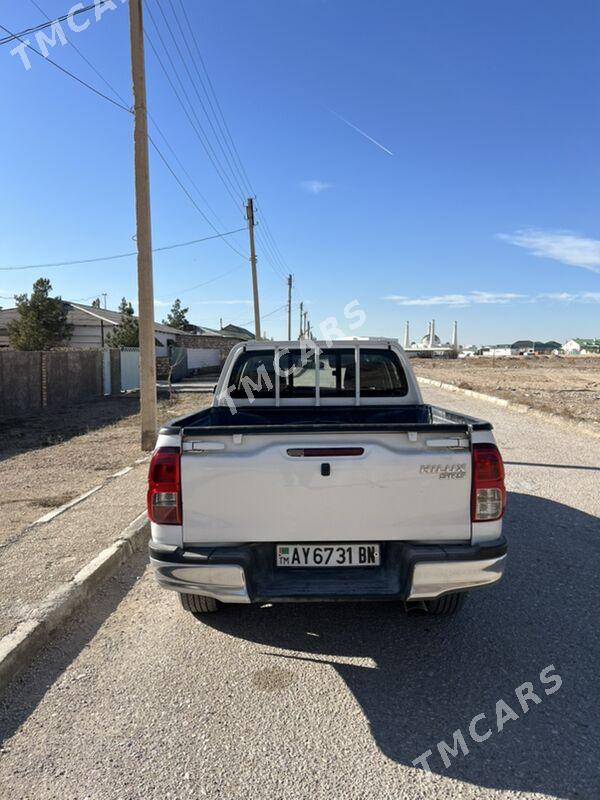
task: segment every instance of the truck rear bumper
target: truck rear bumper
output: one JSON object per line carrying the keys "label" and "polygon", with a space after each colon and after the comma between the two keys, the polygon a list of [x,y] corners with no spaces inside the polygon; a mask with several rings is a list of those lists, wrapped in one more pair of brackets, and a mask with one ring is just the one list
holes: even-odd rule
{"label": "truck rear bumper", "polygon": [[167,551],[154,543],[150,543],[150,555],[159,585],[183,593],[205,595],[227,603],[322,601],[341,600],[395,599],[407,601],[432,599],[451,592],[464,591],[493,584],[502,577],[506,559],[507,544],[505,537],[495,541],[476,545],[425,545],[402,542],[381,542],[382,562],[381,567],[351,568],[276,568],[275,563],[275,544],[264,543],[227,547],[200,547]]}

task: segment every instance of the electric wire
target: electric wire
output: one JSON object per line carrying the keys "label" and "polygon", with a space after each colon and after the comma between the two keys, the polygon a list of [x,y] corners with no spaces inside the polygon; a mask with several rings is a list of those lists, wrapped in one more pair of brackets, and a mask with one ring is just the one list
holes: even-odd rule
{"label": "electric wire", "polygon": [[[29,265],[22,265],[6,267],[0,267],[0,271],[13,271],[33,269],[43,269],[59,267],[65,267],[116,260],[137,255],[137,250],[124,253],[107,256],[98,257],[68,261]],[[234,234],[246,229],[240,228],[232,231],[217,234],[197,239],[156,248],[151,251],[154,253],[161,252],[188,246]]]}
{"label": "electric wire", "polygon": [[[189,17],[183,0],[179,1],[188,30],[193,42],[198,58],[198,63],[190,50],[172,0],[167,0],[171,9],[187,48],[202,87],[226,146],[231,156],[231,161],[238,166],[237,170],[240,181],[249,188],[249,193],[252,197],[256,195],[243,163],[228,125],[205,62],[195,33]],[[287,276],[291,271],[281,253],[267,220],[260,207],[261,217],[265,230],[264,236],[261,240],[266,249],[270,251],[271,260],[270,265],[275,269],[276,273],[281,270],[280,278],[287,281]],[[200,75],[199,62],[206,79],[206,84]],[[214,132],[214,127],[211,122],[211,127]],[[215,106],[219,113],[215,112]],[[276,262],[278,267],[273,266]],[[266,239],[268,245],[264,244]],[[206,114],[206,107],[203,105]],[[205,87],[209,87],[210,91]]]}
{"label": "electric wire", "polygon": [[[161,28],[153,14],[151,6],[147,5],[146,9],[178,83],[187,103],[187,108],[176,89],[154,43],[146,30],[145,37],[149,42],[155,55],[185,114],[214,168],[237,208],[241,210],[240,198],[236,197],[236,190],[229,177],[224,171],[216,153],[192,103],[183,81],[169,49],[161,32]],[[189,70],[181,52],[179,45],[169,25],[167,26],[179,54],[189,74]],[[190,111],[197,123],[192,122]],[[163,13],[159,4],[158,9]]]}
{"label": "electric wire", "polygon": [[[45,56],[33,46],[16,35],[16,38],[23,43],[26,47],[52,65],[56,68],[96,94],[115,106],[131,114],[131,109],[110,97],[82,79],[47,56]],[[0,23],[0,29],[12,35],[10,30]]]}
{"label": "electric wire", "polygon": [[[194,81],[187,71],[203,111],[207,119],[220,150],[232,176],[242,196],[248,197],[253,194],[252,190],[248,191],[248,181],[245,185],[244,177],[240,172],[219,122],[209,93],[207,89],[185,31],[172,0],[168,0],[172,16],[176,23],[182,40],[185,44],[186,49],[204,95],[212,112],[212,118],[207,108]],[[168,27],[168,20],[160,7],[165,22]],[[188,24],[188,33],[192,33]],[[219,130],[215,129],[215,123]]]}
{"label": "electric wire", "polygon": [[[241,172],[250,190],[250,196],[256,196],[256,195],[242,161],[223,112],[207,68],[193,27],[188,16],[186,8],[183,0],[179,0],[180,5],[200,62],[217,109],[219,113],[220,119],[223,124],[222,129],[216,114],[217,123],[223,131],[223,127],[227,135],[225,138],[228,139],[231,145],[231,150],[235,156],[241,170]],[[213,107],[209,94],[207,94],[212,109]]]}
{"label": "electric wire", "polygon": [[56,18],[52,20],[43,12],[42,12],[47,18],[48,22],[39,24],[19,32],[19,33],[12,33],[8,36],[0,40],[0,45],[6,44],[21,38],[29,34],[38,32],[57,23],[63,22],[80,14],[99,8],[104,8],[96,3],[78,9],[73,7],[68,13]]}
{"label": "electric wire", "polygon": [[[26,47],[65,74],[97,95],[106,100],[113,105],[125,111],[129,114],[133,114],[132,109],[110,97],[79,77],[50,58],[45,56],[38,50],[29,43],[19,39]],[[158,146],[149,135],[148,139],[169,171],[196,209],[215,232],[218,233],[217,229],[207,216],[198,205],[175,172]],[[232,245],[225,239],[222,240],[235,252],[244,257],[248,257]],[[9,34],[13,35],[9,29],[0,24],[0,28]]]}
{"label": "electric wire", "polygon": [[162,295],[157,297],[157,299],[164,299],[188,293],[213,283],[245,267],[245,264],[241,264],[208,280],[196,285],[175,291],[171,291],[168,295]]}
{"label": "electric wire", "polygon": [[[281,311],[282,309],[287,308],[287,302],[285,304],[268,313],[261,316],[261,324],[262,320],[270,317]],[[243,323],[241,327],[244,327],[254,322],[254,318]]]}
{"label": "electric wire", "polygon": [[[224,227],[223,223],[199,188],[166,136],[153,115],[147,110],[148,118],[176,161],[178,165],[199,197],[210,212],[216,222],[220,227]],[[123,96],[107,78],[96,67],[77,45],[69,39],[69,43],[74,50],[79,56],[105,85],[112,91],[117,98],[124,104],[128,102]],[[30,0],[31,4],[51,22],[50,18],[37,2],[37,0]]]}

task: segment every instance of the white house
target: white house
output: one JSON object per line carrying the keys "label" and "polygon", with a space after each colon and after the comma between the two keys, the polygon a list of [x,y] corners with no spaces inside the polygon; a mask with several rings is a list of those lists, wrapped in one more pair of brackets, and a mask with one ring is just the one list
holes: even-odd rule
{"label": "white house", "polygon": [[[85,348],[100,348],[108,343],[108,334],[121,320],[120,312],[96,308],[69,301],[64,301],[64,305],[68,308],[67,321],[73,325],[73,334],[70,340],[66,341],[64,346],[78,349]],[[157,347],[164,347],[175,342],[175,337],[182,331],[159,323],[155,323],[155,338]],[[0,310],[0,348],[7,348],[9,345],[7,323],[19,316],[16,308]]]}
{"label": "white house", "polygon": [[519,354],[519,349],[507,344],[500,344],[500,345],[485,347],[481,350],[484,357],[494,357],[492,358],[518,356]]}
{"label": "white house", "polygon": [[600,354],[600,339],[589,339],[577,338],[567,341],[562,347],[562,351],[568,355],[584,355],[589,353]]}

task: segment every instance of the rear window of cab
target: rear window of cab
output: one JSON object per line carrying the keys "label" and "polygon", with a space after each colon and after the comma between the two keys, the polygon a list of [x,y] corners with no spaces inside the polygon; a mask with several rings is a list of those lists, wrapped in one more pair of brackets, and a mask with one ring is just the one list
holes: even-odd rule
{"label": "rear window of cab", "polygon": [[[372,397],[401,397],[407,394],[408,386],[404,370],[396,353],[390,350],[378,348],[360,348],[360,396],[365,398]],[[275,350],[243,352],[234,364],[230,381],[232,398],[252,397],[266,399],[275,397]],[[356,392],[356,366],[354,349],[332,348],[319,351],[319,388],[321,397],[354,397]],[[280,399],[309,398],[316,396],[316,372],[315,353],[308,350],[292,350],[280,354],[279,363]]]}

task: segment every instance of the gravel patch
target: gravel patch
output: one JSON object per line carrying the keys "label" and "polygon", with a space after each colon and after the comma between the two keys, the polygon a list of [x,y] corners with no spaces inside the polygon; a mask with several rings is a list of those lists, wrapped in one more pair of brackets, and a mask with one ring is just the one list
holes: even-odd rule
{"label": "gravel patch", "polygon": [[417,375],[454,384],[459,387],[497,396],[541,410],[591,424],[600,428],[600,357],[578,358],[538,357],[534,358],[474,358],[452,360],[412,359],[411,363]]}
{"label": "gravel patch", "polygon": [[[53,508],[60,506],[103,482],[118,470],[130,465],[143,455],[139,442],[139,402],[136,397],[103,400],[21,420],[3,421],[0,425],[0,479],[3,489],[0,505],[0,546],[24,528]],[[162,422],[209,404],[213,397],[180,394],[172,401],[162,400],[159,405],[159,418]]]}

